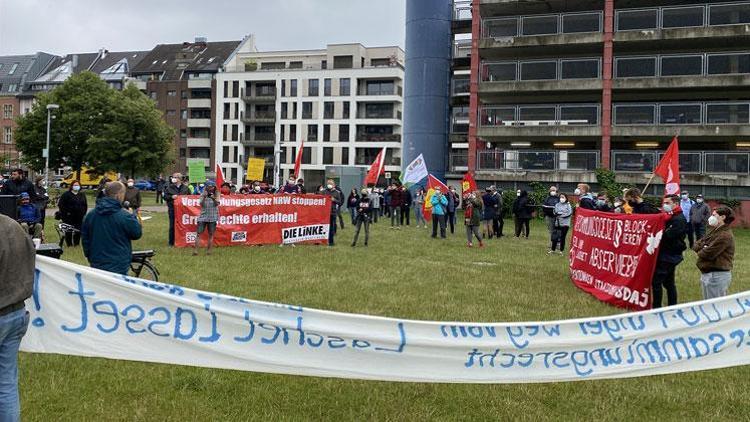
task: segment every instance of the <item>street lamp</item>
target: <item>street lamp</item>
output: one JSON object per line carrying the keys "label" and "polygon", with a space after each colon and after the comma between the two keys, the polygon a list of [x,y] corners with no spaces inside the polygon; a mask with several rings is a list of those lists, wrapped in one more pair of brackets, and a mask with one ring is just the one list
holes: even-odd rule
{"label": "street lamp", "polygon": [[50,103],[46,107],[48,113],[47,120],[46,144],[46,148],[44,152],[45,162],[45,188],[49,188],[49,169],[50,147],[50,138],[51,116],[52,110],[59,109],[59,105]]}

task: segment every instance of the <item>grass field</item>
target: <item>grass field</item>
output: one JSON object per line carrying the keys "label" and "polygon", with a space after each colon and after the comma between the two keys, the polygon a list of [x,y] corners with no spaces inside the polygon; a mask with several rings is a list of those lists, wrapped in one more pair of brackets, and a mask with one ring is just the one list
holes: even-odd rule
{"label": "grass field", "polygon": [[[372,382],[274,375],[66,356],[22,354],[20,371],[23,414],[28,421],[73,420],[317,420],[321,419],[356,420],[653,420],[748,420],[750,408],[750,367],[624,380],[522,385],[457,385]],[[568,278],[566,257],[547,256],[547,232],[541,223],[534,223],[530,240],[518,240],[511,237],[490,240],[486,249],[466,249],[463,225],[446,241],[429,239],[429,230],[411,227],[394,232],[382,221],[374,226],[369,248],[348,246],[354,233],[350,225],[338,234],[337,247],[265,247],[216,249],[213,256],[191,257],[191,251],[166,248],[166,215],[158,212],[145,225],[145,236],[135,247],[157,249],[155,261],[165,282],[256,299],[331,310],[414,319],[496,322],[549,320],[613,314],[621,311],[601,303],[574,287]],[[737,256],[731,293],[750,289],[750,231],[736,231]],[[685,262],[678,267],[678,285],[681,302],[701,299],[693,252],[687,252]],[[84,263],[80,250],[66,249],[63,259]]]}

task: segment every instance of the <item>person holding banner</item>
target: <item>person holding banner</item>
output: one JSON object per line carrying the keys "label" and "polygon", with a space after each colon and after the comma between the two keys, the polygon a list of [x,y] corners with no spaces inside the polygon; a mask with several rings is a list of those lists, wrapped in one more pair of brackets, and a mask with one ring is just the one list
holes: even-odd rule
{"label": "person holding banner", "polygon": [[208,239],[206,255],[210,255],[214,240],[219,214],[219,208],[221,193],[216,190],[216,185],[214,181],[208,180],[205,184],[205,190],[200,194],[199,204],[201,208],[200,214],[197,220],[197,232],[195,240],[193,256],[197,256],[199,251],[201,235],[204,231],[208,230]]}
{"label": "person holding banner", "polygon": [[656,267],[652,280],[653,299],[652,308],[660,308],[662,304],[663,289],[667,290],[667,306],[677,305],[677,290],[675,282],[675,274],[676,268],[683,260],[683,251],[687,248],[685,241],[687,230],[687,222],[679,205],[680,197],[674,194],[666,196],[663,200],[662,210],[668,217],[661,239]]}
{"label": "person holding banner", "polygon": [[700,280],[704,299],[709,299],[726,296],[732,279],[733,262],[735,247],[734,236],[729,226],[734,220],[734,215],[731,209],[725,206],[720,206],[713,211],[708,223],[711,228],[706,235],[696,242],[693,249],[697,254],[697,260],[696,264],[701,273]]}
{"label": "person holding banner", "polygon": [[480,231],[481,219],[483,215],[483,199],[479,196],[482,192],[470,192],[465,199],[465,206],[464,217],[466,229],[467,243],[467,247],[473,247],[473,239],[475,236],[479,243],[480,248],[484,247]]}
{"label": "person holding banner", "polygon": [[632,209],[631,214],[658,214],[660,211],[649,203],[644,201],[642,197],[639,189],[635,188],[631,188],[626,190],[624,194],[624,199],[629,207]]}

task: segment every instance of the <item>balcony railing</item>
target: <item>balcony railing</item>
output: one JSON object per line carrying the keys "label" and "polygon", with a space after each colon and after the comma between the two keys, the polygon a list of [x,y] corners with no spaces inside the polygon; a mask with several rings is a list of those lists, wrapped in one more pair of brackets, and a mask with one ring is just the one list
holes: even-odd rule
{"label": "balcony railing", "polygon": [[614,72],[616,78],[646,78],[684,76],[706,76],[736,74],[750,74],[750,52],[743,52],[702,53],[692,54],[664,55],[642,56],[626,56],[616,57]]}
{"label": "balcony railing", "polygon": [[485,107],[481,108],[479,118],[480,126],[490,127],[495,126],[593,126],[599,124],[600,104],[551,104],[549,105],[528,105]]}
{"label": "balcony railing", "polygon": [[745,125],[750,124],[750,102],[706,102],[704,103],[617,103],[613,105],[613,124],[621,126],[630,125]]}
{"label": "balcony railing", "polygon": [[738,2],[736,3],[680,6],[676,7],[661,7],[637,9],[627,9],[617,10],[615,18],[617,32],[680,28],[750,24],[750,2]]}
{"label": "balcony railing", "polygon": [[587,58],[563,59],[516,61],[488,62],[481,65],[481,81],[486,82],[531,81],[558,80],[601,79],[601,57],[591,57]]}
{"label": "balcony railing", "polygon": [[454,42],[453,49],[453,59],[469,58],[471,54],[472,47],[471,40],[458,40]]}
{"label": "balcony railing", "polygon": [[471,1],[455,1],[453,5],[453,20],[472,20],[472,14]]}
{"label": "balcony railing", "polygon": [[468,171],[468,153],[451,153],[449,156],[449,171],[454,173],[459,172],[463,172]]}
{"label": "balcony railing", "polygon": [[482,171],[591,171],[599,167],[599,151],[570,151],[566,150],[552,151],[495,150],[477,151],[477,170]]}
{"label": "balcony railing", "polygon": [[470,80],[466,78],[456,78],[452,80],[452,96],[466,96],[470,95]]}
{"label": "balcony railing", "polygon": [[602,13],[597,11],[589,12],[523,16],[515,17],[489,18],[482,20],[482,37],[487,38],[502,38],[528,36],[585,33],[599,33],[602,29]]}
{"label": "balcony railing", "polygon": [[401,134],[363,134],[361,133],[356,135],[356,141],[359,142],[401,142]]}
{"label": "balcony railing", "polygon": [[[680,173],[685,174],[708,175],[717,174],[750,175],[750,152],[701,151],[680,152]],[[612,151],[612,165],[614,171],[625,173],[651,173],[663,156],[664,152],[656,151]]]}

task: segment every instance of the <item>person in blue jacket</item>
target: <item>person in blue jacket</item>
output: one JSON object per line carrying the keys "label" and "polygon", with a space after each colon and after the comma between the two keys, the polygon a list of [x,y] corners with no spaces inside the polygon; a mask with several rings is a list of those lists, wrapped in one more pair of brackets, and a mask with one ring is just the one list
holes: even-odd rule
{"label": "person in blue jacket", "polygon": [[108,183],[104,189],[104,196],[96,202],[96,207],[85,216],[81,230],[82,245],[84,253],[92,268],[99,269],[125,275],[128,271],[132,257],[132,240],[138,240],[142,235],[142,228],[135,215],[131,214],[122,207],[125,194],[125,186],[118,181]]}
{"label": "person in blue jacket", "polygon": [[440,228],[440,235],[442,239],[446,239],[446,217],[448,200],[438,187],[432,196],[430,200],[432,207],[432,220],[433,224],[432,237],[436,239],[438,224]]}

